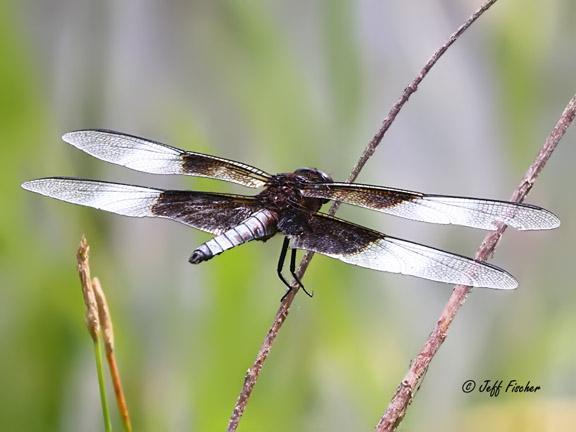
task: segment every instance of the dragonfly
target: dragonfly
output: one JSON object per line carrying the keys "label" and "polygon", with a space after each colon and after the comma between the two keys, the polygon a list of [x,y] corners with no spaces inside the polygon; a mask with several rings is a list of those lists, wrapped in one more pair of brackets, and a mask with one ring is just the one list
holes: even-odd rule
{"label": "dragonfly", "polygon": [[[408,219],[438,224],[452,224],[493,231],[502,223],[520,230],[546,230],[560,226],[560,219],[551,212],[535,205],[480,198],[427,194],[407,190],[363,184],[336,182],[326,173],[314,168],[300,168],[292,172],[272,175],[247,164],[206,154],[188,151],[144,138],[104,129],[74,131],[63,134],[64,141],[98,159],[139,171],[155,174],[200,176],[262,189],[256,196],[183,190],[170,190],[68,177],[48,177],[25,182],[21,185],[26,190],[71,203],[95,208],[130,217],[153,217],[170,219],[214,235],[193,251],[189,259],[191,264],[201,264],[230,249],[255,240],[264,242],[277,234],[285,236],[276,269],[279,278],[290,290],[299,287],[310,295],[296,274],[296,250],[304,250],[320,254],[354,265],[380,271],[396,273],[452,284],[507,290],[517,288],[518,282],[510,273],[492,264],[398,238],[320,212],[321,207],[330,201],[348,204]],[[284,276],[284,266],[290,248],[289,271],[294,281],[294,288]]]}

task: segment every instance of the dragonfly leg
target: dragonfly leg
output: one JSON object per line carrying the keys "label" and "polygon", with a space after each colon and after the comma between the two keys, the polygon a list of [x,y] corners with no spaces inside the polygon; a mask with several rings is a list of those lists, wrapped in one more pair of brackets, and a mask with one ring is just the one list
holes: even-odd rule
{"label": "dragonfly leg", "polygon": [[290,268],[290,272],[292,276],[297,283],[304,292],[311,298],[313,297],[313,293],[308,292],[301,281],[298,277],[295,272],[296,268],[296,249],[292,249],[291,251]]}
{"label": "dragonfly leg", "polygon": [[[278,276],[286,286],[288,289],[281,299],[282,302],[287,296],[294,288],[292,286],[285,278],[282,273],[289,245],[289,239],[285,236],[281,251],[277,267],[277,272]],[[289,269],[292,276],[297,284],[309,297],[313,297],[313,294],[306,290],[300,279],[299,279],[295,273],[296,265],[296,249],[292,249],[291,252],[290,265]]]}
{"label": "dragonfly leg", "polygon": [[289,293],[292,289],[291,285],[288,282],[284,277],[282,273],[287,252],[289,243],[289,239],[285,236],[277,266],[277,274],[278,276],[288,289],[281,299],[282,302]]}

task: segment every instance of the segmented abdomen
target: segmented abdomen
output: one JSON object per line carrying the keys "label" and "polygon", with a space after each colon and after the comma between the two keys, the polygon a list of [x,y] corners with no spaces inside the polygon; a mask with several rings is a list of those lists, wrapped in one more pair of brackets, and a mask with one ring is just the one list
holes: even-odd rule
{"label": "segmented abdomen", "polygon": [[277,231],[276,226],[278,219],[277,213],[266,209],[263,209],[255,213],[238,225],[215,237],[204,243],[195,249],[189,261],[195,264],[205,261],[227,250],[252,240],[255,240],[271,236]]}

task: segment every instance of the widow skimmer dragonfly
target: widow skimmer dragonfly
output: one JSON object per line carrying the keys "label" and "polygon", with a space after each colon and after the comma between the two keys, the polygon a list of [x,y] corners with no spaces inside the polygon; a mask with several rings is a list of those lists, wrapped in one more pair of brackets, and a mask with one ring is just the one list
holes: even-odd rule
{"label": "widow skimmer dragonfly", "polygon": [[143,138],[107,130],[80,130],[64,134],[63,140],[96,158],[143,172],[158,174],[178,174],[213,178],[264,190],[253,196],[177,190],[167,190],[115,183],[62,177],[49,177],[22,183],[24,189],[61,200],[132,217],[160,217],[174,220],[215,235],[194,250],[189,260],[193,264],[204,262],[227,250],[253,240],[265,241],[279,232],[285,236],[277,269],[278,277],[291,289],[282,272],[287,252],[291,247],[290,272],[299,286],[304,287],[295,274],[296,250],[303,249],[338,259],[346,263],[377,270],[403,274],[453,284],[500,289],[515,289],[518,283],[511,274],[493,265],[387,235],[319,212],[322,205],[332,200],[414,220],[440,224],[454,224],[494,231],[500,222],[521,230],[553,229],[559,226],[560,221],[552,212],[536,206],[496,200],[436,195],[370,185],[334,182],[330,176],[317,169],[303,168],[287,173],[272,175],[246,164],[210,155],[187,151]]}

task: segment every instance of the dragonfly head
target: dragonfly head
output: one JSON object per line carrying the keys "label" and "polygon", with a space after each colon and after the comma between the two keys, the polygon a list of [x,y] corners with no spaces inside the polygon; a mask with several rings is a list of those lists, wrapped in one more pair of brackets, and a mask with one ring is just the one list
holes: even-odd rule
{"label": "dragonfly head", "polygon": [[[322,171],[314,168],[303,168],[295,170],[294,173],[298,178],[307,183],[332,183],[333,179],[329,175]],[[321,205],[325,204],[330,200],[319,198],[310,198],[307,200],[311,201],[310,206],[312,208],[316,211],[321,207]]]}
{"label": "dragonfly head", "polygon": [[314,168],[300,168],[293,172],[299,177],[307,182],[324,183],[330,183],[334,181],[329,175],[322,171]]}

